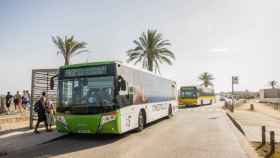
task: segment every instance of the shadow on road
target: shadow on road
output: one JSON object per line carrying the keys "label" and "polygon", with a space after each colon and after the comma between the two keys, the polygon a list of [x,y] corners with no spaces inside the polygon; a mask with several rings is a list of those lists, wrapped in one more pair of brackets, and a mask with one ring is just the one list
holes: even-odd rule
{"label": "shadow on road", "polygon": [[126,134],[120,135],[101,135],[79,134],[72,134],[64,136],[58,138],[42,144],[31,148],[13,152],[14,153],[8,153],[8,155],[3,157],[4,158],[14,157],[29,158],[48,157],[60,155],[87,149],[105,145],[113,143],[129,135],[131,132]]}
{"label": "shadow on road", "polygon": [[209,106],[213,106],[213,104],[208,104],[204,105],[185,105],[185,107],[181,107],[180,109],[188,109],[202,107]]}
{"label": "shadow on road", "polygon": [[[76,152],[88,149],[92,149],[97,147],[106,145],[111,144],[127,137],[131,134],[138,134],[134,131],[133,131],[119,135],[103,134],[91,135],[93,134],[72,134],[66,135],[42,144],[28,149],[24,149],[20,151],[16,151],[8,154],[7,156],[1,157],[2,158],[18,157],[25,158],[44,158],[61,155],[69,153]],[[166,119],[167,118],[163,118],[161,119],[153,122],[147,125],[144,130],[148,130],[148,129],[153,127],[152,125],[156,124]]]}

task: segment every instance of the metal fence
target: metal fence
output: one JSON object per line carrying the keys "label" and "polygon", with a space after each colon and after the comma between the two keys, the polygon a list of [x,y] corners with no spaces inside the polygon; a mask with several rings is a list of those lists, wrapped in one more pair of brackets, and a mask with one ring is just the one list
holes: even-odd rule
{"label": "metal fence", "polygon": [[49,100],[51,100],[56,106],[56,102],[57,84],[57,78],[54,78],[54,89],[52,89],[50,88],[51,78],[55,77],[57,74],[58,69],[36,69],[32,70],[31,92],[31,97],[30,116],[30,128],[33,128],[33,121],[37,119],[36,113],[34,111],[34,105],[40,98],[43,92],[46,92],[47,95]]}

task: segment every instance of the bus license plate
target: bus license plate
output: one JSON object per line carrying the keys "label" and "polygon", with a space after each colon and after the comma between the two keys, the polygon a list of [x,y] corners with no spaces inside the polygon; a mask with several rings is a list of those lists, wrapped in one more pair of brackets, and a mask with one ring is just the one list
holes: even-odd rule
{"label": "bus license plate", "polygon": [[90,133],[90,130],[78,130],[78,133]]}

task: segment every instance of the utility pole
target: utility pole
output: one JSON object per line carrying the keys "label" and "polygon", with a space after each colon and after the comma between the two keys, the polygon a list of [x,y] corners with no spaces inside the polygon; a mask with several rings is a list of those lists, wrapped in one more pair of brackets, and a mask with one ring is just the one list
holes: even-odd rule
{"label": "utility pole", "polygon": [[232,99],[231,97],[232,101],[232,107],[231,111],[234,112],[234,84],[238,84],[239,83],[239,79],[238,76],[232,76]]}
{"label": "utility pole", "polygon": [[234,76],[232,76],[232,98],[231,96],[232,102],[232,106],[231,104],[232,108],[231,110],[232,110],[233,113],[234,111]]}

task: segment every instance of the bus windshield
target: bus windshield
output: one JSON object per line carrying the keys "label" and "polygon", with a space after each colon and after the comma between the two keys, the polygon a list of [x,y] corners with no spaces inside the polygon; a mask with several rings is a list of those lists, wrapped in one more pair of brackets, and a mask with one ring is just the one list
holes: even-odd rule
{"label": "bus windshield", "polygon": [[197,90],[195,88],[189,87],[185,87],[187,88],[181,88],[180,93],[180,97],[187,98],[196,98],[197,96]]}
{"label": "bus windshield", "polygon": [[181,91],[180,93],[180,97],[192,98],[196,98],[197,96],[196,92],[194,91]]}
{"label": "bus windshield", "polygon": [[60,106],[67,107],[98,107],[113,106],[113,76],[108,76],[104,77],[81,77],[77,78],[60,80],[59,87],[60,85],[60,90],[59,94],[60,98]]}

